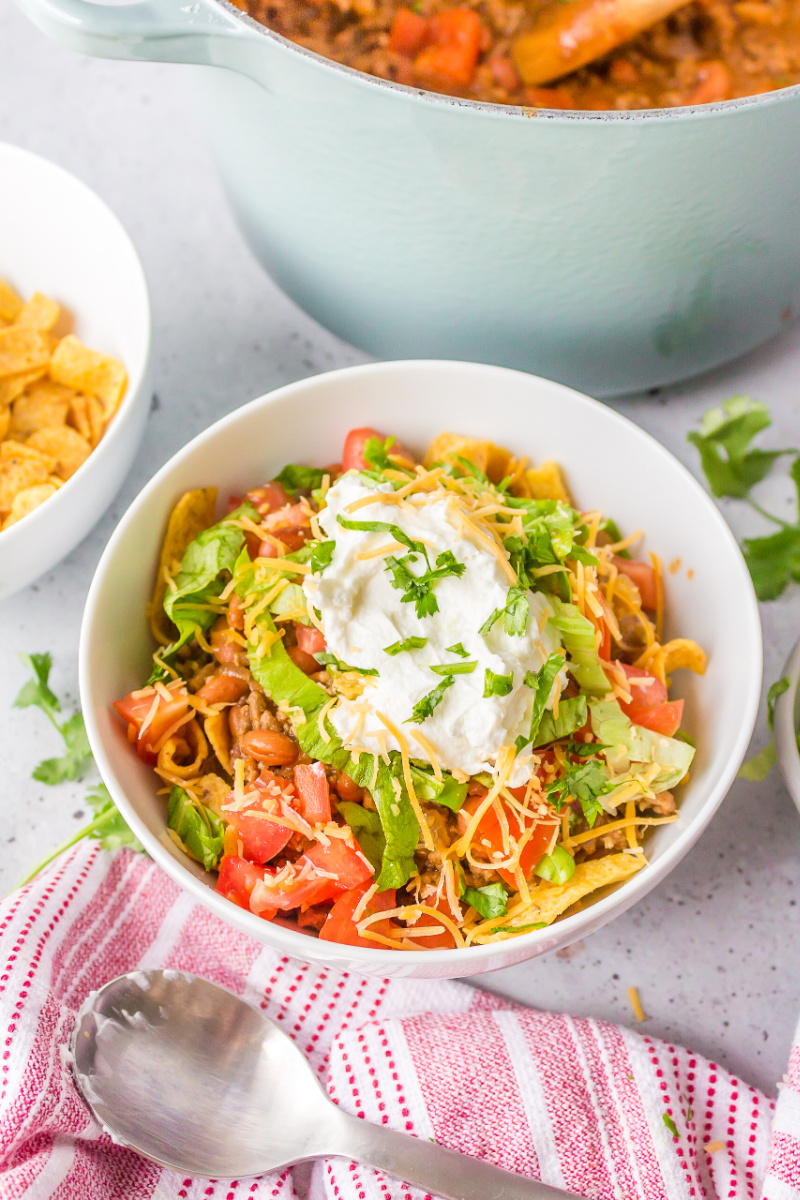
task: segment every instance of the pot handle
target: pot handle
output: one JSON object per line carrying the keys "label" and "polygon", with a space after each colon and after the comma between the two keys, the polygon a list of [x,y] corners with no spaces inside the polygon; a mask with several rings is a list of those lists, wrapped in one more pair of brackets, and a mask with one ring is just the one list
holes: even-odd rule
{"label": "pot handle", "polygon": [[87,0],[18,0],[19,8],[47,35],[75,50],[95,56],[131,60],[145,60],[233,67],[247,71],[246,63],[239,61],[239,52],[247,42],[252,46],[258,39],[233,15],[226,13],[223,7],[206,0],[144,0],[121,4],[103,4]]}

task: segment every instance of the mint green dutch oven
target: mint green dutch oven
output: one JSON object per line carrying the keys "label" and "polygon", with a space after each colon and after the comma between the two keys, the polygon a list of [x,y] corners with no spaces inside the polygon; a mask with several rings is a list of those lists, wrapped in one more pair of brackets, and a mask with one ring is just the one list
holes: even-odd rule
{"label": "mint green dutch oven", "polygon": [[728,360],[776,334],[800,307],[800,87],[711,106],[630,113],[539,112],[449,98],[378,80],[310,53],[260,26],[223,0],[147,0],[109,7],[81,0],[18,0],[22,8],[46,33],[80,51],[101,56],[200,64],[197,80],[203,111],[227,193],[247,241],[268,272],[307,312],[339,335],[378,356],[462,358],[528,369],[595,394],[619,393],[671,382]]}

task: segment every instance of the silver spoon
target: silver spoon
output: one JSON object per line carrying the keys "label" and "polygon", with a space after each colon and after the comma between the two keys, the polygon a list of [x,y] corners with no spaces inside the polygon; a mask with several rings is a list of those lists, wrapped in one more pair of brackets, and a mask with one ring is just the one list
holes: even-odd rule
{"label": "silver spoon", "polygon": [[116,1141],[163,1165],[188,1175],[222,1179],[257,1175],[323,1156],[345,1157],[378,1169],[448,1200],[577,1200],[573,1195],[419,1139],[352,1117],[330,1102],[302,1051],[274,1023],[242,999],[198,977],[174,971],[150,970],[121,975],[88,997],[77,1016],[70,1043],[75,1079],[91,1110]]}

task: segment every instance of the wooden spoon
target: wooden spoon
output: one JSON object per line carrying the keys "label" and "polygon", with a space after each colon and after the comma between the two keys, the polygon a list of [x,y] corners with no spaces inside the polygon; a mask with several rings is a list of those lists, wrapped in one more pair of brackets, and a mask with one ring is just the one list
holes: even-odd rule
{"label": "wooden spoon", "polygon": [[518,37],[512,46],[511,55],[524,84],[533,85],[547,83],[573,71],[607,53],[664,17],[685,5],[688,0],[569,0],[553,0],[540,14],[531,29]]}

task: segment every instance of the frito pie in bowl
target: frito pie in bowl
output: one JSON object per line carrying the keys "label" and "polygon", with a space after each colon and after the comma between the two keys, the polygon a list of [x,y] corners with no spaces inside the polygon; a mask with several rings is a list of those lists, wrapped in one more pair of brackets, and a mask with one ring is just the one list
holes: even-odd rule
{"label": "frito pie in bowl", "polygon": [[136,502],[109,546],[92,589],[83,634],[82,683],[92,742],[108,784],[148,850],[226,920],[298,955],[370,970],[459,975],[491,969],[567,941],[606,920],[653,886],[693,841],[716,807],[746,747],[758,697],[760,642],[752,588],[734,543],[709,500],[676,462],[642,432],[596,403],[542,380],[496,369],[449,363],[397,363],[358,368],[281,389],[220,422],[169,463]]}

